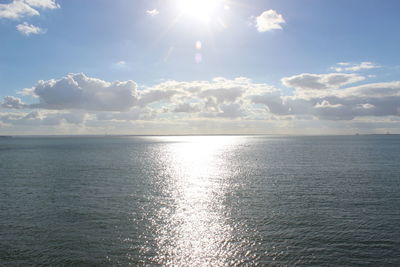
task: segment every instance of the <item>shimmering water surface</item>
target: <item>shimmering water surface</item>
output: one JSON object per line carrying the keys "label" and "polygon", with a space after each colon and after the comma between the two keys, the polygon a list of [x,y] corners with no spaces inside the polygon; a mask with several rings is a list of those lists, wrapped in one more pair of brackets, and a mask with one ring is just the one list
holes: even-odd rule
{"label": "shimmering water surface", "polygon": [[116,137],[22,138],[0,139],[0,265],[59,265],[118,266],[135,265],[212,266],[358,266],[400,266],[400,136],[292,137],[243,136],[187,136],[183,137]]}

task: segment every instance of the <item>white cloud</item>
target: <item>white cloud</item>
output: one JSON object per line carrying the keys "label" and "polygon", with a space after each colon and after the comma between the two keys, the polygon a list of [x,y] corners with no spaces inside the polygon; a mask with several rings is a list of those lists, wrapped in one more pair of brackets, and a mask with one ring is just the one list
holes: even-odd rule
{"label": "white cloud", "polygon": [[129,64],[125,61],[121,60],[121,61],[114,62],[111,66],[112,69],[117,70],[128,70],[129,68]]}
{"label": "white cloud", "polygon": [[314,106],[317,108],[339,108],[343,106],[342,104],[336,104],[334,105],[329,102],[330,101],[324,100],[320,103],[318,103]]}
{"label": "white cloud", "polygon": [[[98,112],[102,111],[115,112],[128,112],[135,109],[144,111],[149,108],[153,109],[152,114],[179,114],[183,116],[195,113],[199,116],[233,118],[246,115],[249,102],[248,95],[277,90],[265,84],[255,84],[249,79],[241,77],[231,80],[223,78],[216,78],[211,81],[197,81],[189,82],[167,81],[154,86],[137,91],[135,81],[115,82],[108,82],[81,74],[70,74],[58,80],[39,81],[37,85],[31,88],[23,89],[23,97],[32,96],[37,99],[38,103],[26,105],[16,99],[8,98],[4,100],[3,107],[12,108],[23,108],[57,110],[85,110],[89,112]],[[102,114],[103,118],[108,117]]]}
{"label": "white cloud", "polygon": [[70,109],[93,110],[126,110],[130,108],[136,103],[137,99],[136,83],[130,80],[122,82],[118,81],[112,82],[107,82],[99,79],[88,77],[82,73],[78,74],[69,74],[64,78],[57,80],[39,81],[38,84],[29,90],[25,90],[25,93],[29,92],[34,96],[39,97],[40,103],[32,106],[37,108],[56,109]]}
{"label": "white cloud", "polygon": [[260,111],[257,105],[264,105],[271,114],[282,115],[314,116],[325,119],[348,120],[358,116],[399,116],[400,104],[400,82],[367,84],[344,88],[344,86],[363,79],[363,77],[352,74],[302,74],[282,79],[284,84],[301,91],[311,91],[310,95],[298,93],[292,96],[282,96],[280,90],[265,84],[257,84],[246,78],[238,78],[231,80],[223,78],[216,78],[211,81],[197,81],[189,82],[169,81],[161,83],[152,87],[137,91],[135,82],[131,81],[109,83],[99,79],[87,77],[83,74],[70,74],[59,80],[39,81],[37,85],[26,92],[39,98],[39,103],[28,105],[24,104],[19,98],[11,97],[6,97],[2,103],[2,107],[15,109],[28,108],[69,110],[79,109],[91,112],[103,112],[101,119],[141,119],[174,116],[180,116],[216,118],[242,118],[259,117]]}
{"label": "white cloud", "polygon": [[340,62],[336,64],[338,66],[334,66],[330,68],[338,72],[355,72],[363,70],[379,68],[382,67],[372,62],[362,62],[358,64],[352,64],[348,62]]}
{"label": "white cloud", "polygon": [[20,19],[20,18],[38,15],[41,14],[35,9],[23,1],[12,1],[11,3],[5,4],[0,4],[0,18],[11,19]]}
{"label": "white cloud", "polygon": [[19,24],[16,27],[19,32],[24,35],[28,36],[32,34],[42,34],[46,33],[47,30],[31,24],[28,24],[27,22],[23,22],[25,23]]}
{"label": "white cloud", "polygon": [[[193,81],[189,82],[169,81],[137,90],[135,81],[109,82],[79,74],[70,74],[58,80],[39,81],[37,85],[25,91],[25,96],[36,96],[36,104],[26,104],[21,99],[11,96],[5,97],[1,104],[2,109],[11,109],[4,113],[0,113],[0,124],[8,127],[39,126],[66,127],[66,125],[78,125],[102,132],[110,127],[115,129],[136,127],[144,127],[143,133],[162,133],[168,128],[175,133],[189,129],[222,125],[254,127],[274,122],[273,126],[283,130],[285,125],[297,125],[300,121],[314,126],[372,120],[379,121],[400,117],[400,81],[367,84],[345,87],[364,77],[353,74],[339,74],[301,74],[286,78],[285,83],[297,89],[293,95],[282,95],[282,91],[266,84],[259,84],[243,77],[234,79],[216,78],[210,81]],[[230,128],[227,132],[239,131],[239,128]],[[297,93],[305,91],[310,94]]]}
{"label": "white cloud", "polygon": [[127,63],[124,61],[119,61],[114,64],[117,66],[123,67],[126,66]]}
{"label": "white cloud", "polygon": [[159,11],[156,9],[152,9],[154,10],[148,10],[145,12],[149,15],[153,17],[159,15]]}
{"label": "white cloud", "polygon": [[40,15],[39,9],[52,9],[59,8],[59,5],[53,0],[14,0],[9,3],[4,4],[0,4],[0,18],[10,19],[17,20],[26,17],[36,16]]}
{"label": "white cloud", "polygon": [[282,15],[278,13],[274,10],[267,10],[257,17],[256,18],[256,26],[258,31],[261,32],[265,32],[270,31],[276,29],[282,29],[282,28],[281,24],[285,23],[285,21]]}
{"label": "white cloud", "polygon": [[272,87],[265,84],[258,84],[254,83],[249,79],[241,77],[232,80],[221,78],[216,78],[211,81],[198,81],[188,82],[168,81],[160,84],[141,92],[138,103],[142,106],[152,104],[153,106],[161,105],[163,110],[171,113],[188,114],[191,116],[195,114],[200,117],[215,118],[221,117],[232,119],[238,116],[246,116],[250,101],[248,95],[277,90]]}
{"label": "white cloud", "polygon": [[55,9],[61,7],[54,1],[56,0],[24,0],[25,3],[33,7],[45,9]]}
{"label": "white cloud", "polygon": [[359,104],[360,108],[367,109],[372,109],[377,108],[373,105],[368,103],[364,104],[360,104],[360,106]]}

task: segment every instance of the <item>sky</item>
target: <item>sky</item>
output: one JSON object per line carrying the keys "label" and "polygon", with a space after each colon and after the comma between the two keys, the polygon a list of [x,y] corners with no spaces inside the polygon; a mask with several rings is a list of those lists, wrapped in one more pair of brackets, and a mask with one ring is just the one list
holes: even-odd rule
{"label": "sky", "polygon": [[400,1],[392,0],[188,0],[0,0],[0,135],[86,134],[343,134],[400,133]]}

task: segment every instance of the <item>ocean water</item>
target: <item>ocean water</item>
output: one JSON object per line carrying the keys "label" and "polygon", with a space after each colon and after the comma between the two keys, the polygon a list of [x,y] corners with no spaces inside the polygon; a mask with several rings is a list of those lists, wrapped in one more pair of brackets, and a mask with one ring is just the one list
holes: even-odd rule
{"label": "ocean water", "polygon": [[275,136],[194,136],[162,137],[47,137],[0,139],[0,265],[11,266],[43,265],[60,266],[138,266],[142,265],[199,266],[400,266],[400,136],[382,136],[281,137]]}

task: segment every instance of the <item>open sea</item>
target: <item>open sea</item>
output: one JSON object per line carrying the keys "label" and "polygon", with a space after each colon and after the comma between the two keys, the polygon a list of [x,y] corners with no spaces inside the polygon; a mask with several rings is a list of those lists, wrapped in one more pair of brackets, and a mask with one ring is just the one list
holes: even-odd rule
{"label": "open sea", "polygon": [[274,136],[187,136],[149,137],[28,137],[0,138],[0,265],[5,266],[165,266],[400,266],[400,135],[371,135],[367,136],[316,136],[310,137]]}

